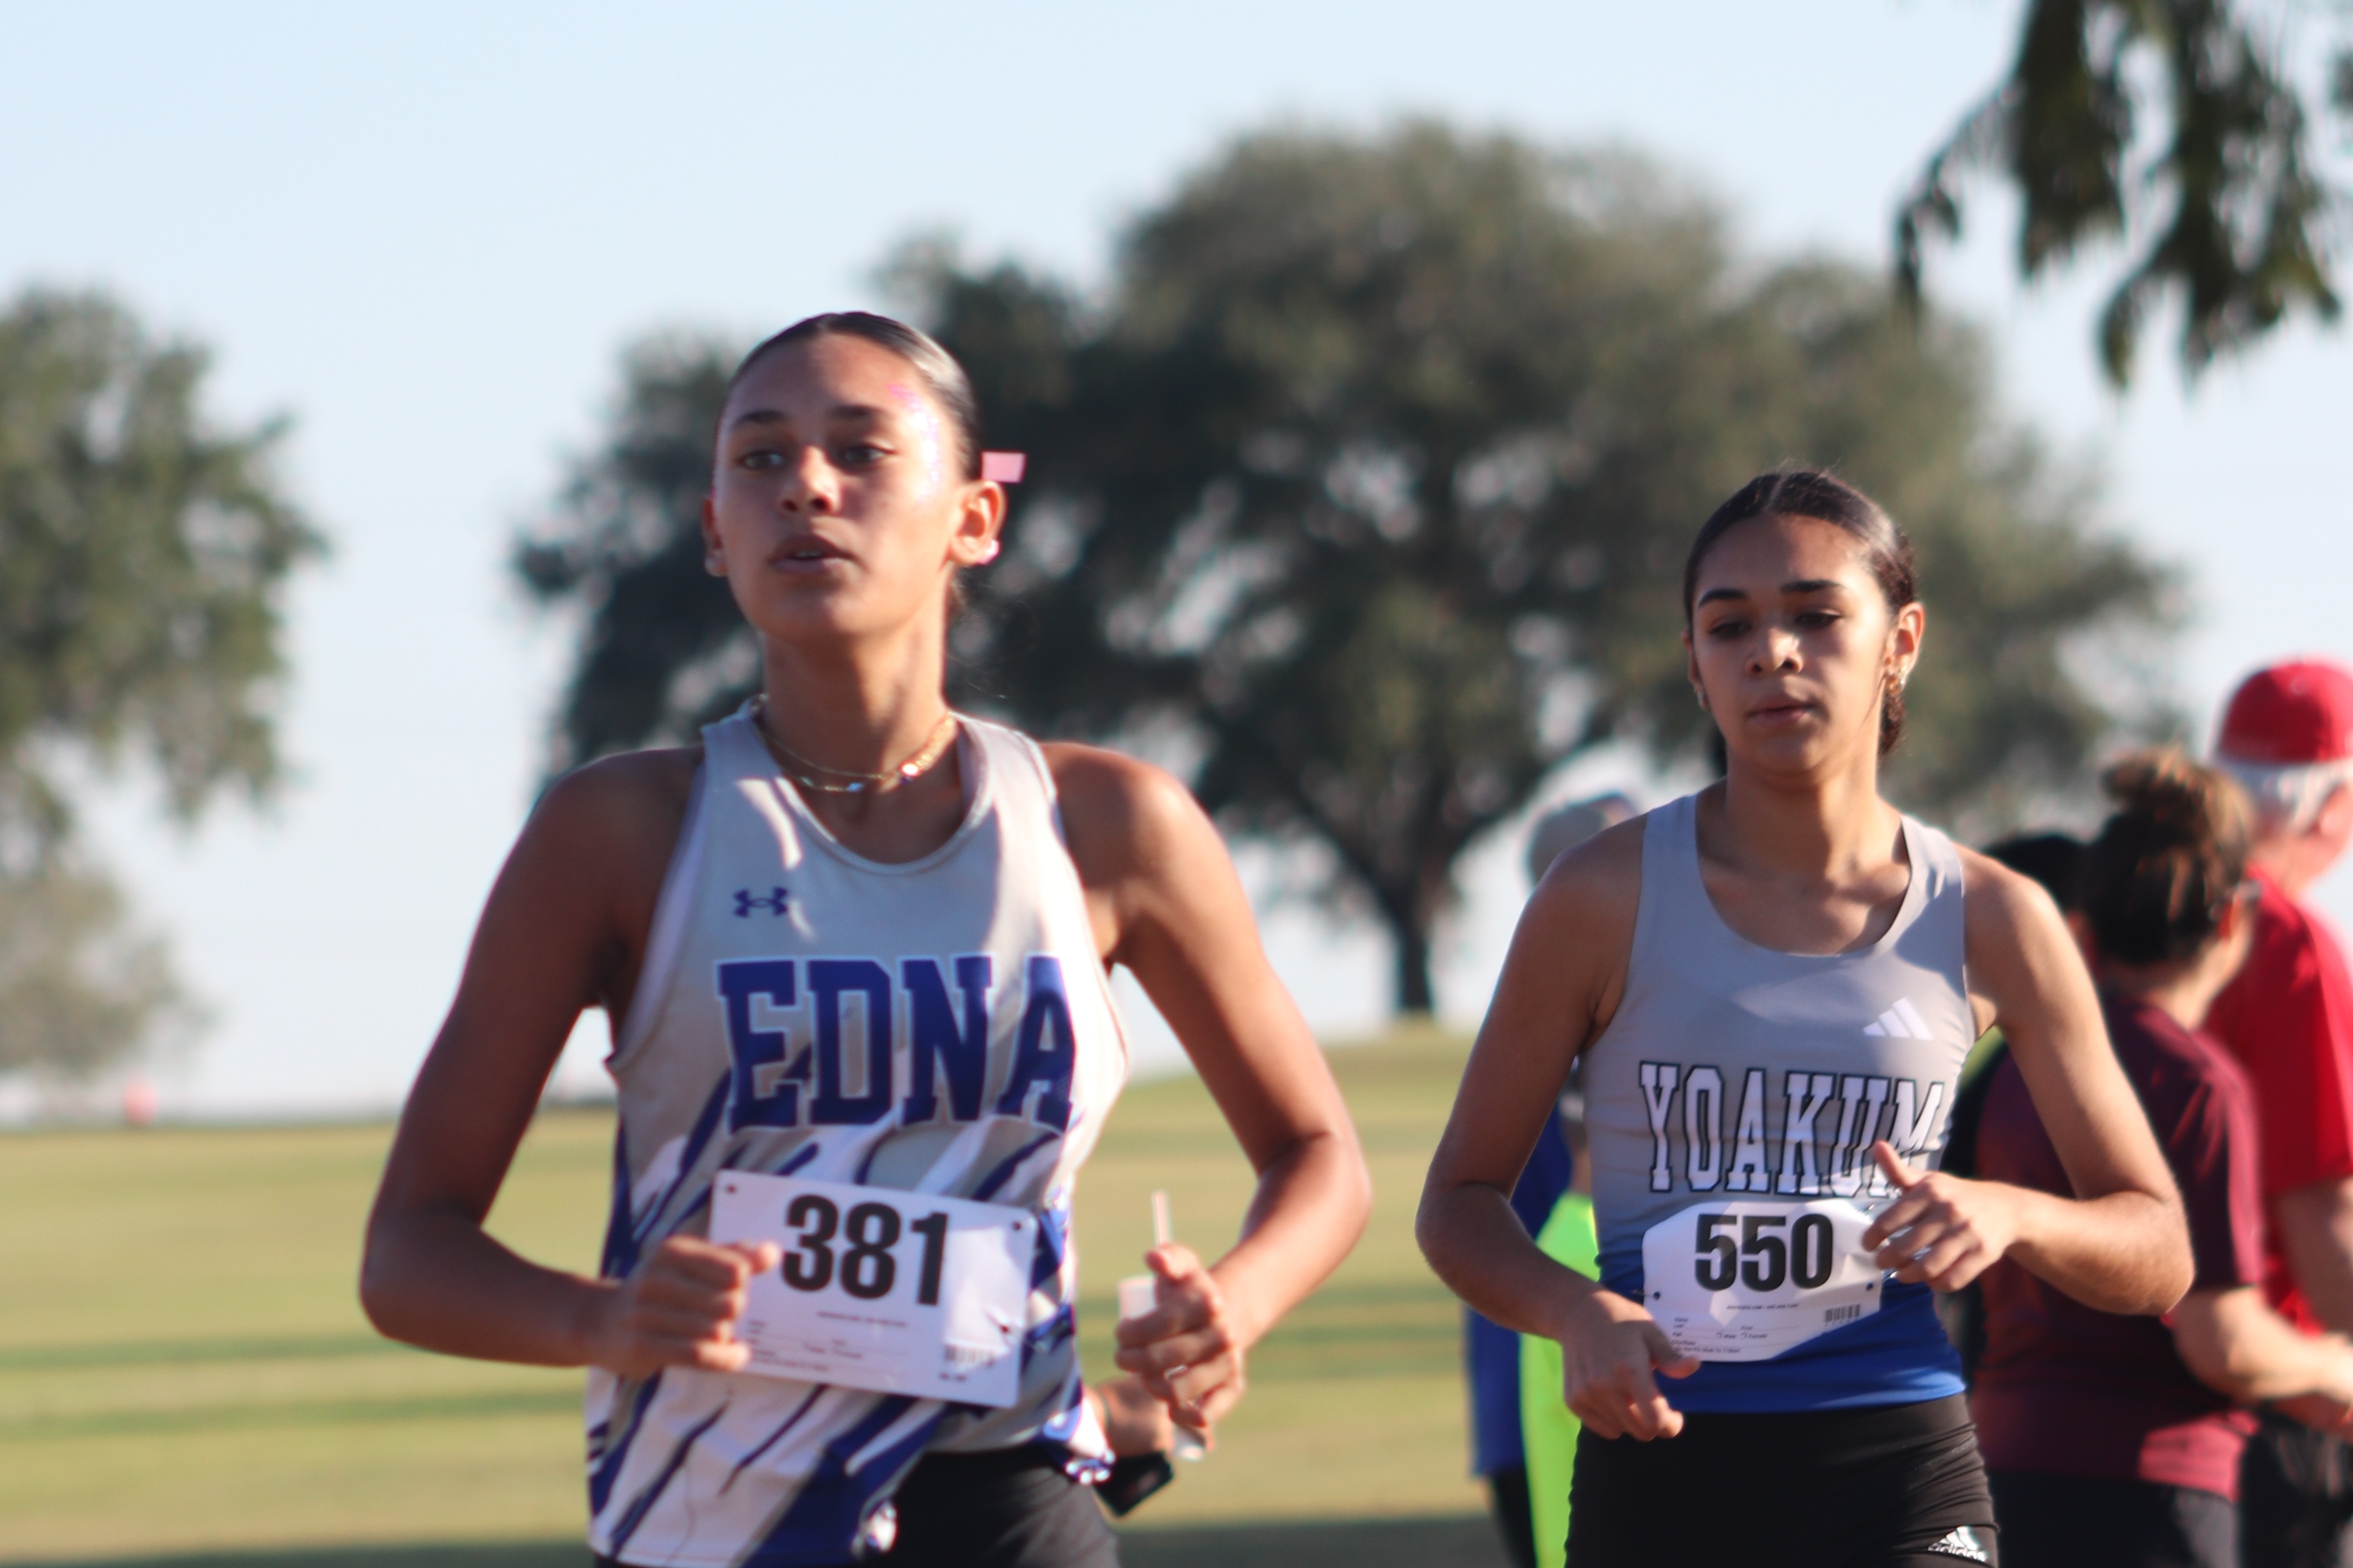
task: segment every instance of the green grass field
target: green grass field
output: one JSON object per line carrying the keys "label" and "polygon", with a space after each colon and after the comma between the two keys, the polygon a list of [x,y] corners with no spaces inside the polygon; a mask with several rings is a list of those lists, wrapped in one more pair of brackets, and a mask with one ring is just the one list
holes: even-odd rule
{"label": "green grass field", "polygon": [[[280,1568],[357,1568],[411,1562],[457,1568],[578,1568],[583,1511],[577,1374],[437,1358],[378,1340],[353,1295],[359,1230],[390,1130],[371,1124],[310,1128],[29,1133],[0,1138],[0,1562],[275,1563]],[[1412,1246],[1410,1211],[1461,1064],[1462,1042],[1424,1034],[1333,1053],[1373,1167],[1377,1202],[1367,1237],[1340,1272],[1255,1352],[1250,1395],[1220,1433],[1218,1451],[1138,1511],[1124,1532],[1133,1566],[1496,1562],[1465,1466],[1457,1309]],[[1178,1236],[1211,1252],[1232,1236],[1249,1191],[1249,1171],[1200,1086],[1189,1078],[1140,1084],[1124,1098],[1080,1186],[1082,1353],[1097,1376],[1108,1370],[1113,1284],[1149,1245],[1149,1191],[1170,1189]],[[610,1118],[600,1112],[543,1115],[501,1197],[491,1228],[526,1255],[559,1266],[593,1268],[609,1177]]]}

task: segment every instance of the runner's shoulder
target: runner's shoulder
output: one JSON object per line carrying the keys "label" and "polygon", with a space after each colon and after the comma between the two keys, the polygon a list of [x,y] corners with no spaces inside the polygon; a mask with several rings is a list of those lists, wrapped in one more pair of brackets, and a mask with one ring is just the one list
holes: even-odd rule
{"label": "runner's shoulder", "polygon": [[2021,937],[2029,933],[2064,932],[2064,921],[2052,897],[2039,882],[1975,849],[1957,844],[1954,846],[1961,864],[1965,918],[1970,938]]}
{"label": "runner's shoulder", "polygon": [[[2037,881],[1966,847],[1956,846],[1962,864],[1964,960],[1971,991],[1999,1012],[2039,993],[2053,972],[2071,969],[2081,973],[2082,960],[2075,938],[2051,895]],[[1990,1023],[1980,1007],[1979,1027]]]}
{"label": "runner's shoulder", "polygon": [[1608,931],[1620,932],[1629,943],[1639,907],[1642,878],[1642,855],[1647,816],[1639,816],[1604,829],[1560,854],[1542,877],[1528,901],[1524,921],[1588,935]]}
{"label": "runner's shoulder", "polygon": [[696,744],[617,753],[584,763],[557,778],[541,796],[524,830],[524,840],[544,849],[599,861],[633,860],[650,855],[666,866],[690,805],[703,748]]}
{"label": "runner's shoulder", "polygon": [[1199,848],[1204,835],[1217,841],[1205,812],[1188,789],[1165,769],[1114,751],[1074,742],[1056,742],[1039,745],[1057,790],[1066,843],[1084,881],[1091,887],[1161,865],[1166,859]]}

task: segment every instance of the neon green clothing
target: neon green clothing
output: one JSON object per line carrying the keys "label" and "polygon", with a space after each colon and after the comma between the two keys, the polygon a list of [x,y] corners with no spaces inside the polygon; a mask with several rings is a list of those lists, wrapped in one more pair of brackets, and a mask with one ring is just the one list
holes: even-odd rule
{"label": "neon green clothing", "polygon": [[[1563,1400],[1563,1361],[1559,1343],[1541,1336],[1521,1335],[1521,1417],[1537,1568],[1563,1568],[1569,1519],[1569,1490],[1579,1424]],[[1588,1277],[1598,1277],[1598,1245],[1590,1196],[1571,1191],[1561,1198],[1536,1239],[1540,1250],[1556,1261]]]}

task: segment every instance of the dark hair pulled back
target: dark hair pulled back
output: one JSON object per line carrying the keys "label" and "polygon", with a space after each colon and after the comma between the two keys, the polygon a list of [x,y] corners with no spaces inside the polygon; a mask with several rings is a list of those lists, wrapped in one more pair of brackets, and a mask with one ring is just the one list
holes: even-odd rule
{"label": "dark hair pulled back", "polygon": [[2118,806],[2084,853],[2081,872],[2084,910],[2103,958],[2129,967],[2173,963],[2194,958],[2212,941],[2230,902],[2235,898],[2246,871],[2249,821],[2244,797],[2226,775],[2194,762],[2176,747],[2134,752],[2106,770],[2102,784]]}
{"label": "dark hair pulled back", "polygon": [[[1839,528],[1855,540],[1891,613],[1916,602],[1916,564],[1910,541],[1879,505],[1861,490],[1823,469],[1786,467],[1754,478],[1713,511],[1694,540],[1683,568],[1683,595],[1687,631],[1692,624],[1700,568],[1710,551],[1733,527],[1756,518],[1778,516],[1810,519]],[[1894,749],[1901,738],[1905,716],[1902,687],[1891,679],[1883,691],[1878,750],[1883,756]]]}
{"label": "dark hair pulled back", "polygon": [[726,393],[729,401],[752,370],[772,352],[794,343],[828,336],[857,337],[886,349],[906,361],[954,426],[957,447],[957,465],[965,479],[979,479],[982,441],[978,404],[967,374],[954,356],[926,332],[894,319],[866,311],[838,311],[809,316],[762,341],[744,356],[732,377]]}

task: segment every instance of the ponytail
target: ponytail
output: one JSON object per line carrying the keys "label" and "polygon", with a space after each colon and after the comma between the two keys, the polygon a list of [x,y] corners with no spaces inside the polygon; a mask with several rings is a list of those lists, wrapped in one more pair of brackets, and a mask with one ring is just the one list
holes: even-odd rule
{"label": "ponytail", "polygon": [[2134,752],[2106,770],[2102,784],[2118,806],[2085,852],[2081,870],[2084,909],[2103,959],[2135,967],[2180,963],[2195,957],[2211,943],[2246,873],[2249,813],[2240,790],[2226,775],[2193,762],[2177,748]]}

